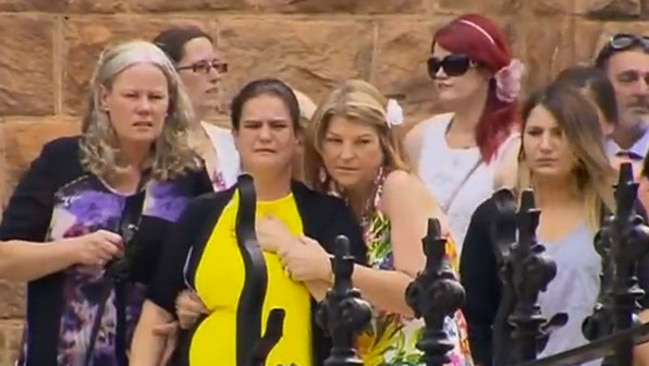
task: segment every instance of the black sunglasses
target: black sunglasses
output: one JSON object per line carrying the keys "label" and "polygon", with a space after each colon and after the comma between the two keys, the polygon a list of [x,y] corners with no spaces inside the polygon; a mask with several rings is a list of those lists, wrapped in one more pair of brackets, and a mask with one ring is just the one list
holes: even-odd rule
{"label": "black sunglasses", "polygon": [[218,72],[221,74],[228,73],[228,66],[227,62],[225,62],[218,60],[207,61],[203,60],[205,61],[200,61],[190,65],[177,67],[177,70],[191,70],[194,72],[199,72],[207,74],[214,68]]}
{"label": "black sunglasses", "polygon": [[427,62],[429,76],[435,80],[440,69],[442,69],[446,75],[451,77],[460,76],[466,73],[473,64],[472,60],[464,54],[451,54],[443,58],[434,57],[429,58]]}
{"label": "black sunglasses", "polygon": [[619,50],[624,50],[634,46],[642,46],[645,50],[649,50],[649,37],[625,33],[619,33],[612,36],[609,42],[612,49]]}

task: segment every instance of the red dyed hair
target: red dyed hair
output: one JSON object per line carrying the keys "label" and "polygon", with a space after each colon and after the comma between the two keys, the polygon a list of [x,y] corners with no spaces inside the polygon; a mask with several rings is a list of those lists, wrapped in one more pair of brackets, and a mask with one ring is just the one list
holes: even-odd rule
{"label": "red dyed hair", "polygon": [[[487,69],[494,74],[504,67],[508,66],[512,60],[507,38],[499,26],[489,19],[483,16],[475,14],[466,14],[457,18],[437,31],[434,35],[431,50],[433,49],[436,43],[451,53],[463,54]],[[484,161],[489,162],[493,159],[499,147],[509,135],[514,126],[519,125],[518,110],[518,99],[510,103],[499,100],[496,95],[496,82],[491,78],[485,108],[476,127],[475,133],[476,141]]]}

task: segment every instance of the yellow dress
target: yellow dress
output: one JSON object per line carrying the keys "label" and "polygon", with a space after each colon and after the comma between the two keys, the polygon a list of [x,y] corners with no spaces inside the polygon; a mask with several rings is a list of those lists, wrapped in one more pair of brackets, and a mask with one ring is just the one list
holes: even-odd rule
{"label": "yellow dress", "polygon": [[[197,268],[195,278],[196,290],[211,314],[201,322],[192,337],[189,347],[189,363],[193,366],[236,365],[236,345],[237,315],[239,311],[239,299],[244,285],[245,267],[235,234],[235,225],[239,201],[238,190],[223,211],[209,238]],[[290,279],[283,270],[278,255],[264,252],[267,270],[268,282],[266,296],[264,300],[261,329],[263,334],[269,313],[274,308],[282,308],[286,311],[283,335],[279,342],[272,350],[267,361],[267,365],[287,365],[312,366],[312,339],[310,294],[304,285]],[[274,201],[257,203],[256,213],[258,219],[266,215],[271,215],[281,220],[293,234],[299,235],[303,232],[302,221],[292,194]]]}

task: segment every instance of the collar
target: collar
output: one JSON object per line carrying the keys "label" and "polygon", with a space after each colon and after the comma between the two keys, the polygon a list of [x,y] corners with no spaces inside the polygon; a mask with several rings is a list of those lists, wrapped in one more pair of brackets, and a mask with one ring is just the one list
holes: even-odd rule
{"label": "collar", "polygon": [[611,139],[608,139],[605,146],[607,155],[609,156],[614,156],[618,153],[624,151],[632,152],[640,156],[645,157],[649,151],[649,129],[647,129],[642,137],[637,141],[627,150],[621,149],[618,144]]}

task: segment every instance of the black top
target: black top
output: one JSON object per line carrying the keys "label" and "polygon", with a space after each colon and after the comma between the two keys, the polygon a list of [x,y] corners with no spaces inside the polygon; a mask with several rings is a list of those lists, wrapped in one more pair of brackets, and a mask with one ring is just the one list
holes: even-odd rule
{"label": "black top", "polygon": [[[466,235],[460,259],[460,278],[466,292],[466,298],[463,311],[467,321],[469,342],[475,364],[486,366],[492,365],[492,327],[501,299],[501,285],[498,275],[497,261],[494,251],[494,244],[490,233],[498,213],[494,200],[490,197],[480,205],[473,214]],[[638,281],[645,292],[645,298],[641,303],[643,307],[647,308],[649,292],[649,256],[646,256],[640,265]],[[637,212],[646,217],[644,210],[639,207]]]}
{"label": "black top", "polygon": [[[48,242],[85,235],[101,229],[117,232],[123,208],[130,197],[117,193],[103,183],[98,177],[83,170],[79,156],[79,137],[65,137],[47,143],[21,179],[10,200],[0,225],[0,239],[5,241],[15,239],[36,242]],[[62,271],[31,281],[27,287],[27,310],[25,339],[19,365],[47,366],[61,364],[80,365],[85,355],[89,333],[94,321],[101,290],[107,282],[100,268],[75,265]],[[161,246],[171,222],[175,221],[192,198],[213,190],[208,175],[203,170],[187,174],[172,181],[150,181],[145,185],[141,221],[133,242],[140,247],[134,261],[135,265],[127,294],[127,331],[129,344],[133,326],[136,324],[144,297],[144,287],[148,284],[157,265]],[[114,343],[115,329],[115,308],[112,300],[106,307],[94,355],[94,366],[116,366]]]}
{"label": "black top", "polygon": [[[187,209],[175,225],[169,238],[166,242],[158,272],[149,291],[148,298],[171,314],[175,314],[175,300],[178,294],[189,285],[193,287],[194,276],[203,251],[224,207],[229,203],[237,186],[228,190],[204,195],[192,201]],[[352,213],[342,200],[311,190],[301,183],[293,182],[292,191],[302,222],[304,234],[318,241],[326,251],[333,254],[333,245],[338,234],[348,236],[352,253],[358,263],[365,263],[366,252],[361,229]],[[314,365],[320,366],[329,355],[331,341],[315,323],[316,303],[312,298],[312,318]],[[180,346],[177,353],[178,358],[174,365],[187,365],[187,351],[191,331],[181,336]],[[188,236],[187,233],[196,233]]]}

